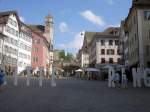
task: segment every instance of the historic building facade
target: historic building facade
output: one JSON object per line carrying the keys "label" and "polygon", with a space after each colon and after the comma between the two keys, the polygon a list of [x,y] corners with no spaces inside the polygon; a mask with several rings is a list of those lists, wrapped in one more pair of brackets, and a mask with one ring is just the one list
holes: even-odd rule
{"label": "historic building facade", "polygon": [[48,71],[49,63],[49,51],[48,47],[49,49],[48,43],[44,36],[41,35],[35,32],[32,32],[33,41],[32,48],[32,64],[31,64],[34,71],[40,70],[38,69],[41,67],[43,67],[46,73]]}
{"label": "historic building facade", "polygon": [[89,61],[90,65],[98,68],[104,67],[105,65],[110,64],[114,65],[119,63],[120,62],[121,56],[120,57],[118,48],[119,40],[119,36],[114,35],[110,34],[99,34],[97,33],[91,42],[89,46],[90,46],[89,51]]}
{"label": "historic building facade", "polygon": [[6,12],[1,12],[0,15],[1,39],[1,51],[1,65],[4,70],[5,68],[6,73],[8,74],[12,74],[12,73],[15,69],[17,73],[19,73],[25,70],[27,66],[31,66],[31,58],[32,40],[31,29],[26,26],[23,22],[21,22],[18,16],[17,12],[13,11],[8,11]]}
{"label": "historic building facade", "polygon": [[[125,47],[129,49],[127,51],[128,53],[129,54],[125,53],[124,54],[125,60],[125,64],[130,67],[142,67],[140,68],[150,67],[150,31],[150,1],[148,0],[133,0],[132,5],[132,6],[130,9],[129,13],[122,26],[122,32],[124,32],[124,38],[125,42],[124,43],[122,40],[124,48]],[[128,55],[126,57],[126,54]]]}
{"label": "historic building facade", "polygon": [[5,68],[5,72],[8,74],[12,73],[13,71],[17,69],[18,61],[17,62],[18,58],[18,43],[19,39],[20,25],[20,21],[18,16],[16,12],[12,11],[7,11],[9,12],[1,12],[0,15],[0,27],[3,40],[1,43],[1,65],[4,70]]}
{"label": "historic building facade", "polygon": [[52,16],[48,15],[47,17],[46,15],[45,22],[45,26],[41,25],[30,25],[28,26],[32,29],[33,33],[32,34],[33,38],[32,55],[32,66],[34,69],[38,69],[40,67],[44,67],[45,72],[50,72],[51,75],[52,71],[53,57],[53,20]]}
{"label": "historic building facade", "polygon": [[24,23],[20,22],[20,30],[18,42],[18,73],[20,73],[25,70],[26,70],[27,65],[28,66],[31,66],[31,59],[32,43],[32,32],[30,28],[26,25]]}
{"label": "historic building facade", "polygon": [[46,16],[45,21],[45,26],[41,25],[27,25],[20,21],[18,14],[14,11],[9,11],[5,12],[0,12],[0,60],[0,64],[3,69],[10,74],[15,70],[17,70],[17,73],[20,73],[25,70],[27,66],[31,66],[35,69],[40,67],[44,67],[44,69],[47,73],[52,72],[53,54],[53,19],[51,15]]}
{"label": "historic building facade", "polygon": [[[117,27],[111,27],[109,28],[108,28],[102,32],[85,32],[83,45],[81,50],[79,52],[80,56],[79,58],[81,65],[84,64],[86,64],[90,67],[94,67],[99,68],[103,67],[108,64],[116,65],[116,64],[120,63],[121,57],[119,53],[119,47],[118,49],[119,43],[119,28]],[[86,62],[83,63],[84,57],[86,61]]]}
{"label": "historic building facade", "polygon": [[80,49],[77,55],[78,60],[79,62],[79,66],[82,68],[88,67],[89,65],[89,55],[85,50],[81,49]]}

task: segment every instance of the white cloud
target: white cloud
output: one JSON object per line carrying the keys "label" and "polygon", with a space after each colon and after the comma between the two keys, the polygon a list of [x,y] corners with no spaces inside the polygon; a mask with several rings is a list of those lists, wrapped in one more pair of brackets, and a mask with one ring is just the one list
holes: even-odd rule
{"label": "white cloud", "polygon": [[69,43],[69,47],[74,49],[77,50],[78,50],[82,47],[83,43],[83,39],[84,39],[82,35],[80,34],[84,32],[80,32],[76,34],[72,42]]}
{"label": "white cloud", "polygon": [[21,16],[20,17],[19,15],[20,21],[25,22],[25,18]]}
{"label": "white cloud", "polygon": [[94,24],[101,26],[104,26],[105,24],[105,22],[102,18],[102,17],[95,14],[90,10],[85,10],[85,11],[80,13],[80,15],[86,19]]}
{"label": "white cloud", "polygon": [[58,49],[66,49],[64,50],[70,49],[74,49],[75,51],[79,50],[82,46],[84,37],[85,36],[80,34],[85,32],[80,32],[76,34],[75,35],[72,41],[67,43],[68,44],[60,44],[56,46]]}
{"label": "white cloud", "polygon": [[61,22],[59,26],[60,32],[65,33],[69,31],[69,27],[68,27],[67,23],[63,22]]}

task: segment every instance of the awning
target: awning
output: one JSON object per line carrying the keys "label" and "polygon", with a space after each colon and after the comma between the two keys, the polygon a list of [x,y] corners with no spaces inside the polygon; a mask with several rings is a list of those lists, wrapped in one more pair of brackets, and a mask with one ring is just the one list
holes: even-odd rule
{"label": "awning", "polygon": [[85,68],[84,71],[91,72],[100,72],[100,70],[95,68]]}

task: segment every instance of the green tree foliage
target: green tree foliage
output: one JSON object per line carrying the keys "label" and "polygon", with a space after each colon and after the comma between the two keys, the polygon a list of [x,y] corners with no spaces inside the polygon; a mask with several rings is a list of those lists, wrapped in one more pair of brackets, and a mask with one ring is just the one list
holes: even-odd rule
{"label": "green tree foliage", "polygon": [[66,60],[70,60],[69,61],[73,59],[73,55],[71,53],[67,53]]}
{"label": "green tree foliage", "polygon": [[73,59],[73,55],[71,53],[67,53],[65,56],[65,51],[61,51],[60,53],[59,51],[59,58],[64,60],[69,61]]}
{"label": "green tree foliage", "polygon": [[59,51],[59,58],[65,60],[65,51],[61,51],[60,53]]}

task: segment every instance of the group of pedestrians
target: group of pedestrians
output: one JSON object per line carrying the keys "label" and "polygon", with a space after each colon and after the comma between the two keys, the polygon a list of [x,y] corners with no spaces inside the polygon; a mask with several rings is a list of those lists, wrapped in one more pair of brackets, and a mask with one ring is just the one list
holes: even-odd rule
{"label": "group of pedestrians", "polygon": [[5,75],[4,71],[1,69],[0,70],[0,91],[1,93],[4,89],[6,84]]}
{"label": "group of pedestrians", "polygon": [[128,80],[125,73],[124,75],[123,73],[122,77],[118,74],[120,73],[116,73],[112,78],[112,82],[114,86],[115,87],[119,88],[120,87],[125,88],[129,87],[127,86],[128,84]]}

